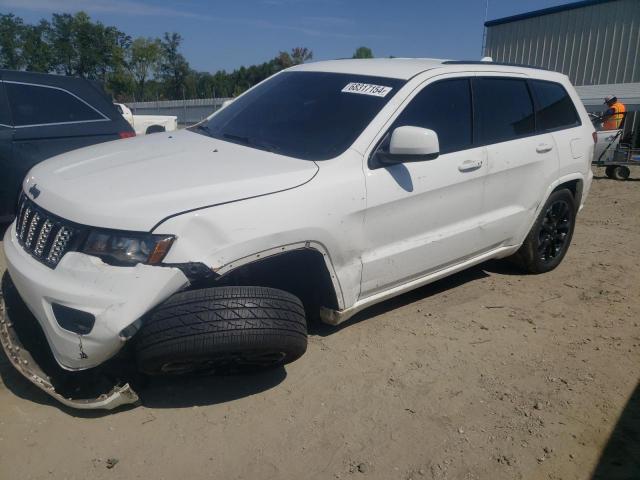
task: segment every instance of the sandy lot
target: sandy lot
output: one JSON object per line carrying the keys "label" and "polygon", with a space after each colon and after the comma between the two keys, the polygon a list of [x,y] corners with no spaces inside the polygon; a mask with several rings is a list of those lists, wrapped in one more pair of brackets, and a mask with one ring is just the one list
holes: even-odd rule
{"label": "sandy lot", "polygon": [[340,328],[313,326],[308,353],[302,359],[282,370],[248,377],[153,382],[141,392],[143,406],[110,414],[82,414],[61,408],[14,373],[4,358],[0,356],[0,479],[218,478],[223,479],[590,479],[640,478],[640,202],[640,182],[618,182],[597,178],[586,208],[580,216],[572,247],[560,268],[543,276],[522,276],[499,263],[490,263],[372,308]]}

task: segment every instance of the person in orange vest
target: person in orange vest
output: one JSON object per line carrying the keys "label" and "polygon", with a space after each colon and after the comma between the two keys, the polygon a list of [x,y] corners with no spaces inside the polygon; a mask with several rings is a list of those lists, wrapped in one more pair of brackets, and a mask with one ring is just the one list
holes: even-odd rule
{"label": "person in orange vest", "polygon": [[621,102],[619,102],[616,96],[609,95],[605,97],[605,104],[609,107],[602,117],[604,119],[602,130],[614,130],[619,129],[626,112],[626,106]]}

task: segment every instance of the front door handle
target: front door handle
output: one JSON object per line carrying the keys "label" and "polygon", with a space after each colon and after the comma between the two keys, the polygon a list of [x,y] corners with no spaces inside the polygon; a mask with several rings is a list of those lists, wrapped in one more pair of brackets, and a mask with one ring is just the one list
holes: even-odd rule
{"label": "front door handle", "polygon": [[536,148],[537,153],[546,153],[552,150],[553,148],[553,146],[549,144],[544,143],[540,143]]}
{"label": "front door handle", "polygon": [[473,171],[479,169],[483,165],[483,161],[481,160],[465,160],[465,161],[461,163],[458,167],[459,171],[462,172],[466,172]]}

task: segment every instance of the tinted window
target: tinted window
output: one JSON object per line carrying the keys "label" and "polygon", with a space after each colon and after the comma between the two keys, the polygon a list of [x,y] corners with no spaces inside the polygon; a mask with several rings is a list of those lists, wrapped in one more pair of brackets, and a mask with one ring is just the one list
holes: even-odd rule
{"label": "tinted window", "polygon": [[403,111],[394,123],[393,128],[409,125],[432,129],[438,134],[440,149],[441,154],[469,148],[472,143],[472,117],[470,83],[468,79],[455,79],[442,81],[429,85],[416,96]]}
{"label": "tinted window", "polygon": [[33,125],[68,122],[73,122],[104,119],[104,117],[80,100],[65,91],[53,88],[13,83],[5,83],[6,91],[8,96],[15,125]]}
{"label": "tinted window", "polygon": [[0,82],[0,124],[2,125],[11,126],[11,120],[6,100],[4,88],[4,84]]}
{"label": "tinted window", "polygon": [[348,149],[373,118],[405,82],[397,79],[322,72],[286,72],[275,76],[259,85],[251,91],[235,100],[206,122],[194,127],[194,131],[224,140],[303,159],[320,160],[335,157]]}
{"label": "tinted window", "polygon": [[568,128],[580,125],[579,118],[572,101],[568,94],[562,85],[550,82],[534,80],[530,82],[536,101],[536,115],[537,127],[539,131],[544,131],[562,128]]}
{"label": "tinted window", "polygon": [[478,141],[483,144],[496,143],[527,135],[533,134],[535,129],[533,107],[526,81],[517,79],[491,78],[479,78],[474,81],[474,100],[477,113],[477,129]]}

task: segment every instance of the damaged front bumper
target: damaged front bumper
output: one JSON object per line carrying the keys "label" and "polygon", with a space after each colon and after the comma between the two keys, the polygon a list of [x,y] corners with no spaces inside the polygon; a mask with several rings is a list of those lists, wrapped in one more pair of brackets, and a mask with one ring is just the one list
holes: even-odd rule
{"label": "damaged front bumper", "polygon": [[[53,355],[60,366],[68,371],[80,371],[97,367],[115,356],[123,347],[132,334],[124,335],[125,331],[154,307],[189,284],[187,277],[177,268],[139,264],[133,267],[120,267],[108,265],[98,258],[78,252],[68,252],[53,270],[36,260],[22,248],[17,239],[14,222],[5,234],[3,244],[8,271],[21,298],[41,326]],[[95,322],[88,332],[71,331],[63,326],[54,310],[55,305],[73,309],[93,316]]]}
{"label": "damaged front bumper", "polygon": [[8,314],[2,294],[0,292],[0,343],[8,359],[17,371],[37,387],[61,403],[69,407],[77,409],[100,409],[111,410],[123,405],[138,403],[139,397],[131,388],[128,383],[121,386],[115,386],[110,392],[91,399],[78,399],[66,398],[55,390],[50,378],[35,361],[32,356],[24,347],[17,336],[12,322]]}

